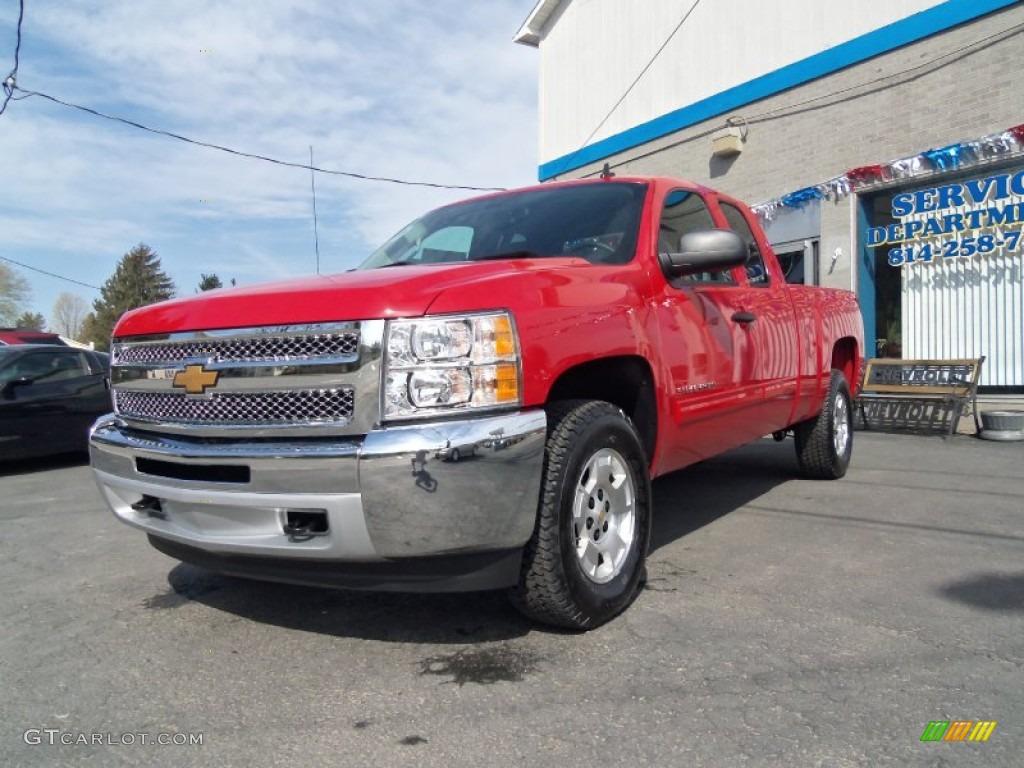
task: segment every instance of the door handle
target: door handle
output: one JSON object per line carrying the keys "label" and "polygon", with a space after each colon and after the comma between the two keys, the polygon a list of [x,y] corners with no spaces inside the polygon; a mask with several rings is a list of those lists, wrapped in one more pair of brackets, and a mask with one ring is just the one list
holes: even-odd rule
{"label": "door handle", "polygon": [[756,320],[756,316],[754,313],[743,311],[738,311],[731,315],[732,321],[744,324],[752,323]]}

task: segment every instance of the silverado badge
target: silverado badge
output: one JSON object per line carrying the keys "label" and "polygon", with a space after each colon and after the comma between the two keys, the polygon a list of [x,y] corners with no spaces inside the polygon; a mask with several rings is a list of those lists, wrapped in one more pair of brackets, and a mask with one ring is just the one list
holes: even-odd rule
{"label": "silverado badge", "polygon": [[207,388],[215,387],[219,377],[219,371],[206,371],[201,364],[191,364],[186,366],[184,370],[176,372],[171,385],[176,388],[184,388],[187,394],[205,394]]}

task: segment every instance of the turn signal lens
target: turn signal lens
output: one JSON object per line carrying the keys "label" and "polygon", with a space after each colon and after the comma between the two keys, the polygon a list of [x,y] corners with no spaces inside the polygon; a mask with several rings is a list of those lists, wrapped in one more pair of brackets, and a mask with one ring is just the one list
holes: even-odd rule
{"label": "turn signal lens", "polygon": [[518,402],[519,398],[519,382],[518,369],[516,365],[507,363],[496,366],[497,371],[495,379],[495,398],[498,403],[511,403]]}
{"label": "turn signal lens", "polygon": [[496,357],[501,358],[508,358],[514,356],[516,351],[515,339],[513,333],[511,325],[511,319],[507,316],[502,316],[494,318],[494,342]]}

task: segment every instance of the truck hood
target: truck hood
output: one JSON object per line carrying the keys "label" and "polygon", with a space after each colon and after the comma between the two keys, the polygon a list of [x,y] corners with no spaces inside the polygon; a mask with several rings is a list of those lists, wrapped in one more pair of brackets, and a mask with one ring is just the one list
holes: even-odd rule
{"label": "truck hood", "polygon": [[130,311],[121,318],[114,331],[116,337],[277,325],[290,325],[420,316],[426,313],[433,300],[447,289],[489,279],[512,270],[527,272],[548,270],[586,263],[581,258],[550,258],[390,267],[211,291],[195,296],[175,299]]}

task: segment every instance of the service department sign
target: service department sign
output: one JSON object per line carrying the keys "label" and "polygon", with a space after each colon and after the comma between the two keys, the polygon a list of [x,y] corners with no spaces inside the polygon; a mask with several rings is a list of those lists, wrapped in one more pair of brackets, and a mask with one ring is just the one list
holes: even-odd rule
{"label": "service department sign", "polygon": [[870,228],[867,233],[867,245],[873,248],[889,246],[888,263],[895,266],[946,259],[970,259],[999,251],[1016,252],[1024,248],[1021,231],[1024,224],[1024,170],[896,194],[891,203],[892,217],[898,221],[887,226]]}

